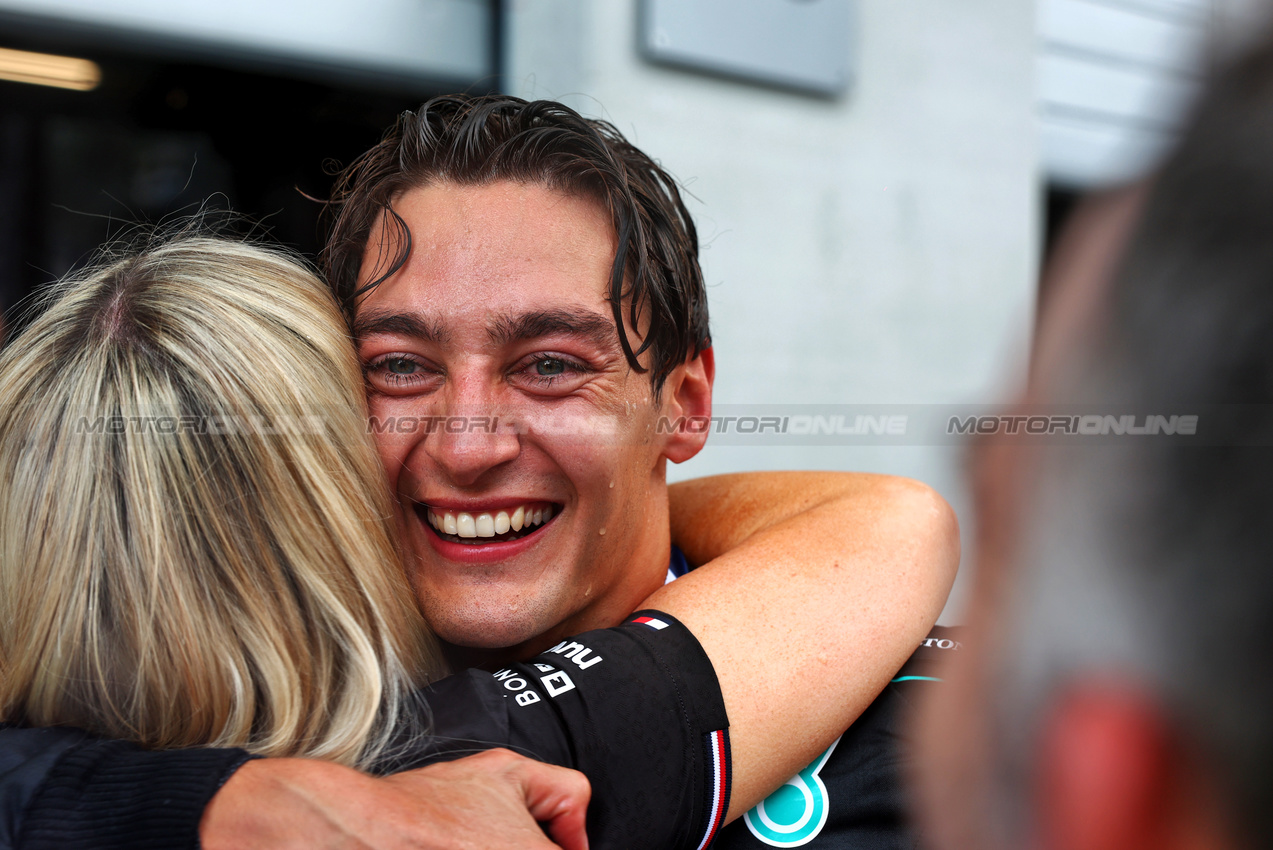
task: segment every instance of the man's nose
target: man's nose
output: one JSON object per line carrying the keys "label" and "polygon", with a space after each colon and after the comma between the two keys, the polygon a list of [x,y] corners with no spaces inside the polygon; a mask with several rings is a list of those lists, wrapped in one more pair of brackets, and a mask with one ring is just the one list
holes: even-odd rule
{"label": "man's nose", "polygon": [[513,417],[508,410],[501,411],[497,400],[498,390],[482,381],[460,381],[447,388],[444,394],[444,409],[425,441],[425,448],[434,462],[454,485],[462,487],[475,485],[485,473],[516,458],[521,452],[520,440],[513,425]]}

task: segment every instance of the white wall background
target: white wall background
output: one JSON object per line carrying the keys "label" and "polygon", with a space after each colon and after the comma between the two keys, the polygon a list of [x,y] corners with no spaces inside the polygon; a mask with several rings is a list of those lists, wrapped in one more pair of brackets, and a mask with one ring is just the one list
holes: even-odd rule
{"label": "white wall background", "polygon": [[[587,115],[607,118],[688,186],[704,246],[702,258],[710,294],[718,372],[716,404],[912,404],[996,402],[1007,397],[1021,377],[1034,306],[1038,220],[1035,106],[1035,14],[1031,3],[1012,0],[861,0],[855,43],[855,80],[846,96],[826,100],[650,65],[636,53],[637,0],[512,0],[507,21],[506,91],[522,96],[561,99]],[[965,530],[972,526],[959,449],[947,446],[865,447],[711,447],[672,473],[677,478],[757,468],[856,469],[904,474],[929,482],[955,506]],[[945,619],[957,617],[962,595],[957,587]],[[966,549],[964,579],[975,566]]]}

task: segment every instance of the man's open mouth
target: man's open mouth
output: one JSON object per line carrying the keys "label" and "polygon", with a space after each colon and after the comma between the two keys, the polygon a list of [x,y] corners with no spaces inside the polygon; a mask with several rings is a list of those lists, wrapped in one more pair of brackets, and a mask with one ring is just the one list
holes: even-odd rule
{"label": "man's open mouth", "polygon": [[538,531],[560,510],[551,503],[535,502],[508,509],[474,512],[448,510],[419,505],[415,508],[442,539],[455,543],[470,545],[481,545],[520,539]]}

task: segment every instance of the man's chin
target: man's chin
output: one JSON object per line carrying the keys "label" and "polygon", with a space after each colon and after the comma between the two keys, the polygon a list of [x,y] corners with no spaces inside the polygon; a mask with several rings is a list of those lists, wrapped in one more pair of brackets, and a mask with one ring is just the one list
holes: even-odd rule
{"label": "man's chin", "polygon": [[513,650],[531,643],[553,629],[565,615],[558,615],[546,600],[521,597],[501,600],[496,592],[477,600],[469,599],[458,601],[443,594],[426,596],[423,605],[426,620],[440,639],[456,648],[484,650]]}

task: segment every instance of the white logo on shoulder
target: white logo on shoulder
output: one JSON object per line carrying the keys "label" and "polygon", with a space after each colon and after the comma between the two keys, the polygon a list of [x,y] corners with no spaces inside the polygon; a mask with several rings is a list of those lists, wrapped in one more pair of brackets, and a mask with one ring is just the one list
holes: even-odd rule
{"label": "white logo on shoulder", "polygon": [[[541,701],[540,695],[533,689],[527,690],[528,682],[509,668],[504,668],[493,674],[493,678],[502,683],[503,687],[516,695],[516,702],[522,706],[528,706]],[[575,684],[566,672],[541,663],[535,663],[534,667],[541,672],[549,674],[538,679],[550,698],[554,698],[575,688]]]}
{"label": "white logo on shoulder", "polygon": [[570,659],[581,669],[586,669],[602,661],[604,657],[598,656],[587,658],[593,651],[577,642],[571,641],[563,641],[546,652],[560,654]]}

